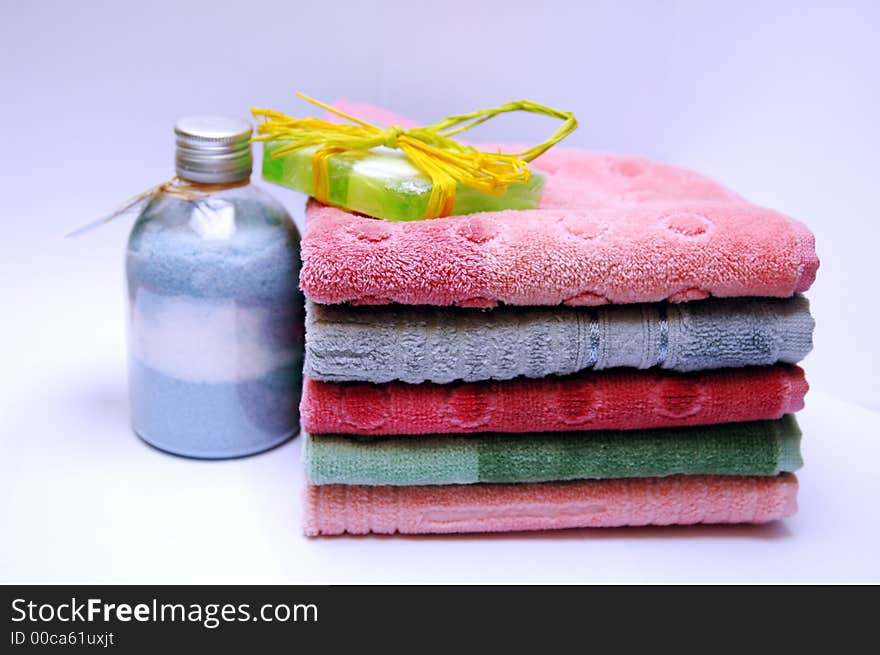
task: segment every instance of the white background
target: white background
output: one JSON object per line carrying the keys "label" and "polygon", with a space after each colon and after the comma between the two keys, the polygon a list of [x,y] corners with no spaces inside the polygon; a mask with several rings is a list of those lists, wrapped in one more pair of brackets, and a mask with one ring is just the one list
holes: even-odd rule
{"label": "white background", "polygon": [[[444,2],[358,3],[274,2],[255,3],[177,2],[90,3],[2,2],[0,134],[2,138],[0,276],[4,290],[0,398],[0,582],[361,582],[880,581],[877,508],[880,417],[877,276],[880,83],[880,4],[872,2]],[[131,220],[124,219],[77,240],[62,240],[61,235],[172,174],[172,123],[181,114],[205,112],[245,115],[252,104],[303,113],[309,110],[292,96],[297,89],[328,101],[340,97],[371,102],[423,121],[523,97],[576,112],[582,124],[567,145],[642,154],[701,171],[754,200],[805,221],[815,233],[822,265],[810,295],[817,324],[814,353],[804,363],[812,388],[800,419],[805,435],[800,514],[778,526],[580,531],[534,535],[308,540],[300,534],[302,473],[297,440],[262,456],[227,462],[197,462],[166,456],[142,444],[127,428],[122,252]],[[554,126],[542,121],[511,121],[487,125],[480,138],[537,142]],[[301,224],[301,196],[273,188]]]}

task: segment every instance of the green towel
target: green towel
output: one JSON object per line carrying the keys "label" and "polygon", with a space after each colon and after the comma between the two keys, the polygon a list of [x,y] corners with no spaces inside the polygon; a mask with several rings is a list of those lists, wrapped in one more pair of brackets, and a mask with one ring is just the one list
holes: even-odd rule
{"label": "green towel", "polygon": [[695,474],[770,476],[797,470],[802,464],[799,448],[801,434],[793,415],[776,420],[654,430],[564,432],[533,434],[493,434],[371,437],[344,435],[306,435],[304,457],[309,480],[315,484],[384,485],[431,485],[481,483],[518,483],[568,480],[667,476],[677,474]]}

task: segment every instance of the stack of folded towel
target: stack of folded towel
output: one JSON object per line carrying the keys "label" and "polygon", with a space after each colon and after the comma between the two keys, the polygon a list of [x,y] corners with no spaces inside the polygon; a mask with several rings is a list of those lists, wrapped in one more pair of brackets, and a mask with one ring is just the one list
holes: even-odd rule
{"label": "stack of folded towel", "polygon": [[302,406],[307,474],[306,531],[309,535],[352,533],[442,533],[701,523],[762,523],[795,512],[800,433],[792,413],[802,408],[808,385],[797,364],[811,349],[813,324],[803,292],[812,284],[818,265],[811,233],[797,221],[752,204],[694,173],[634,157],[551,150],[533,163],[547,178],[540,210],[494,212],[407,223],[371,219],[309,201],[300,282],[307,297],[306,378]]}

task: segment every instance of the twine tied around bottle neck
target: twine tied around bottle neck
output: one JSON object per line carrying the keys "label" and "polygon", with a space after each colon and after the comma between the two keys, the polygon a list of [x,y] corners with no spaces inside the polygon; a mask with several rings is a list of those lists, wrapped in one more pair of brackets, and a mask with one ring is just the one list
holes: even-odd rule
{"label": "twine tied around bottle neck", "polygon": [[228,185],[214,185],[193,183],[175,175],[170,179],[152,187],[127,199],[113,211],[74,230],[64,235],[67,238],[77,237],[88,232],[144,205],[158,196],[163,195],[189,201],[198,200],[209,197],[213,187],[227,188],[242,184]]}

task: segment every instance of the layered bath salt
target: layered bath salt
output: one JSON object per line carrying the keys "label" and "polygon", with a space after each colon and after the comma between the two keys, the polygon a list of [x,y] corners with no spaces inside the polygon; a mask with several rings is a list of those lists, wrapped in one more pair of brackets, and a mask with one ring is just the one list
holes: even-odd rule
{"label": "layered bath salt", "polygon": [[162,193],[150,202],[133,227],[127,254],[129,306],[129,367],[132,425],[139,436],[163,450],[187,456],[211,458],[237,457],[269,449],[299,432],[298,408],[302,382],[304,304],[298,285],[300,263],[298,231],[284,208],[267,194],[245,182],[188,187],[183,194]]}

